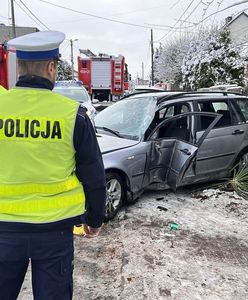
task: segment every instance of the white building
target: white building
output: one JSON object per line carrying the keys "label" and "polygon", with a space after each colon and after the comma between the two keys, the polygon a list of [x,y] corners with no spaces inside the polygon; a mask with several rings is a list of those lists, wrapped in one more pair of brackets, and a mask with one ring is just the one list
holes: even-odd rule
{"label": "white building", "polygon": [[231,39],[235,42],[248,42],[248,15],[244,12],[241,13],[234,17],[231,17],[231,16],[226,19],[226,23],[225,25],[230,31],[230,35]]}

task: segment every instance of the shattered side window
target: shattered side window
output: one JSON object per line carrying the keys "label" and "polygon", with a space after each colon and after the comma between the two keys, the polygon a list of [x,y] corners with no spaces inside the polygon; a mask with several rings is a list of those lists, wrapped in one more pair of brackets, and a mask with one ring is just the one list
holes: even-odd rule
{"label": "shattered side window", "polygon": [[184,104],[183,104],[181,108],[181,113],[186,113],[190,111],[188,106]]}
{"label": "shattered side window", "polygon": [[248,99],[237,99],[236,102],[241,110],[242,113],[247,123],[248,121]]}
{"label": "shattered side window", "polygon": [[160,109],[159,115],[160,113],[160,119],[167,118],[174,116],[174,106],[170,106],[165,108],[161,110]]}

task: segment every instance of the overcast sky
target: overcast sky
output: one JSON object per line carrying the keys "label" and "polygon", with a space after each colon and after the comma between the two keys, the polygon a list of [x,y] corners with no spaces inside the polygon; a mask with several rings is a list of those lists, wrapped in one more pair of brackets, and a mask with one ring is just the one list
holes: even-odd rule
{"label": "overcast sky", "polygon": [[[191,32],[197,27],[194,24],[201,22],[205,18],[207,19],[201,24],[208,25],[222,22],[227,16],[238,13],[248,8],[248,1],[236,0],[125,0],[15,0],[15,21],[17,26],[30,26],[37,27],[41,30],[46,30],[46,28],[63,31],[66,35],[67,39],[61,47],[62,56],[69,61],[71,53],[69,39],[79,39],[73,43],[75,62],[79,53],[78,49],[88,49],[97,54],[100,52],[115,55],[121,54],[124,55],[133,79],[137,78],[137,72],[141,78],[142,72],[142,63],[143,61],[145,72],[145,77],[149,76],[151,64],[150,52],[150,46],[151,28],[153,28],[154,40],[154,47],[158,46],[159,42],[164,43],[174,38],[179,34],[186,31]],[[1,5],[0,16],[0,23],[11,24],[10,15],[10,0],[0,0]],[[47,2],[57,5],[70,9],[65,9],[53,6]],[[240,3],[244,3],[225,10],[226,7]],[[113,22],[105,19],[109,19],[122,22],[124,23]],[[36,16],[42,23],[42,24],[35,18]],[[135,24],[142,27],[130,25]],[[90,15],[98,16],[99,18],[91,16]]]}

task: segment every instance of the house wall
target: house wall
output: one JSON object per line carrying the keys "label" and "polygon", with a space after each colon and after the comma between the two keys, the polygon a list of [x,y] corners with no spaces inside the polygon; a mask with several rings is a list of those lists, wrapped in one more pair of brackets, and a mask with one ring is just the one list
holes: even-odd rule
{"label": "house wall", "polygon": [[230,31],[230,35],[233,41],[248,42],[248,16],[244,14],[241,14],[241,15],[231,22],[228,26],[228,27]]}
{"label": "house wall", "polygon": [[[7,26],[3,24],[0,24],[0,43],[4,43],[2,42],[7,41],[11,39],[12,39],[12,28],[11,26]],[[27,34],[39,31],[37,28],[33,27],[16,27],[16,37],[18,37]]]}

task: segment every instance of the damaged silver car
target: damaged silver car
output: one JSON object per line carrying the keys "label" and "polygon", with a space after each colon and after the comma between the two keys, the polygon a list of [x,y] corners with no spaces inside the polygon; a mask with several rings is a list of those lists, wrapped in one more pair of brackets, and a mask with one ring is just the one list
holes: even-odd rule
{"label": "damaged silver car", "polygon": [[228,93],[176,93],[160,92],[158,93],[148,93],[133,95],[122,100],[105,109],[96,116],[95,121],[98,141],[103,155],[103,159],[106,172],[107,190],[106,219],[113,218],[124,202],[134,202],[147,186],[164,186],[174,190],[181,186],[215,180],[228,176],[235,165],[248,163],[248,99],[244,96]]}

